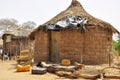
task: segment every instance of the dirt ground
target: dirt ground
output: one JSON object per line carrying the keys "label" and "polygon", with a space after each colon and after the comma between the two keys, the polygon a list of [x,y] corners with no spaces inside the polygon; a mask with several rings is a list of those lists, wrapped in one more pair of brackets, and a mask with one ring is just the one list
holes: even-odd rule
{"label": "dirt ground", "polygon": [[27,72],[16,72],[16,61],[1,61],[0,59],[0,80],[69,80],[71,79],[61,78],[53,74],[47,73],[43,75],[35,75],[31,74],[31,71]]}
{"label": "dirt ground", "polygon": [[[0,60],[0,80],[91,80],[89,79],[69,79],[61,77],[58,77],[57,75],[49,73],[47,73],[43,75],[35,75],[31,74],[31,71],[27,72],[16,72],[16,61],[12,60],[8,61],[4,61]],[[83,69],[78,72],[82,73],[86,73],[87,75],[87,73],[91,74],[95,74],[99,72],[96,70],[102,69],[107,65],[100,65],[94,66],[90,65],[92,66],[87,66]],[[115,75],[118,75],[116,74],[120,75],[120,71],[119,70],[115,71],[114,69],[110,69],[110,70],[106,72],[110,72],[108,74],[110,73],[111,75],[111,73]],[[115,63],[117,66],[117,62],[120,62],[120,60]],[[111,79],[104,79],[107,80],[113,80]],[[119,80],[120,80],[120,79],[116,79]],[[120,64],[119,65],[120,67]]]}

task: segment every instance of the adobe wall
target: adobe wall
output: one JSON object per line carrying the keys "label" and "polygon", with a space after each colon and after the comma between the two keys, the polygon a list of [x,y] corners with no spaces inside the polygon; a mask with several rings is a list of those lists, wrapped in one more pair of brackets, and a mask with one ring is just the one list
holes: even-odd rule
{"label": "adobe wall", "polygon": [[4,48],[5,52],[9,52],[14,53],[16,52],[16,42],[17,41],[13,40],[10,42],[5,42],[4,40]]}
{"label": "adobe wall", "polygon": [[61,60],[65,58],[69,59],[73,62],[78,61],[76,62],[81,62],[81,54],[82,56],[82,60],[84,64],[99,64],[108,63],[109,59],[108,60],[109,56],[108,57],[109,53],[112,53],[112,34],[105,30],[101,28],[95,27],[97,28],[91,28],[92,26],[90,28],[88,27],[85,33],[86,34],[82,34],[81,35],[80,30],[65,30],[61,31],[61,39],[60,56]]}
{"label": "adobe wall", "polygon": [[[70,59],[72,62],[73,63],[77,61],[77,62],[81,62],[81,59],[84,64],[101,64],[108,63],[109,61],[109,54],[113,53],[112,52],[112,33],[107,30],[98,27],[90,26],[91,27],[87,27],[85,34],[81,34],[80,30],[79,29],[63,30],[60,31],[60,53],[59,51],[60,56],[60,60],[65,59]],[[49,50],[49,33],[41,30],[42,31],[37,31],[35,38],[35,49],[34,47],[35,52],[34,59],[35,57],[35,62],[42,61],[48,61],[50,57]],[[82,59],[81,57],[82,55]]]}
{"label": "adobe wall", "polygon": [[29,43],[27,39],[22,39],[18,41],[18,39],[12,39],[12,41],[10,42],[4,42],[5,47],[4,45],[5,52],[11,52],[11,54],[19,54],[20,52],[20,44],[21,46],[21,50],[28,49],[29,49]]}
{"label": "adobe wall", "polygon": [[112,33],[106,29],[106,30],[102,28],[98,27],[91,29],[88,27],[88,29],[85,35],[86,35],[85,43],[86,47],[85,49],[85,53],[83,57],[84,58],[86,59],[83,59],[83,62],[89,64],[99,64],[108,63],[109,61],[109,54],[112,54]]}
{"label": "adobe wall", "polygon": [[48,61],[48,59],[49,53],[48,55],[49,51],[49,47],[48,43],[49,45],[48,37],[48,33],[44,31],[40,30],[42,31],[37,31],[35,38],[35,41],[34,54],[35,52],[34,56],[35,60],[34,58],[35,62],[36,63],[40,61]]}
{"label": "adobe wall", "polygon": [[83,36],[80,31],[81,30],[75,30],[77,29],[73,30],[62,30],[61,33],[61,38],[60,43],[61,41],[60,46],[60,58],[61,60],[65,58],[65,59],[69,59],[73,62],[76,61],[80,62],[80,58],[83,51]]}

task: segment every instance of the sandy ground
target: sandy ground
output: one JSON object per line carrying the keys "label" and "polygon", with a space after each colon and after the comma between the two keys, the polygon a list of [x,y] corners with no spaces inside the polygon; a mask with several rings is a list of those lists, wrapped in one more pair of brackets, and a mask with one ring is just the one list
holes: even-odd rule
{"label": "sandy ground", "polygon": [[31,74],[31,71],[27,72],[16,72],[16,62],[14,61],[1,61],[0,59],[0,80],[69,80],[71,79],[61,78],[53,74],[47,73],[43,75],[35,75]]}
{"label": "sandy ground", "polygon": [[[0,80],[91,80],[89,79],[66,79],[68,78],[58,77],[57,75],[49,73],[47,73],[43,75],[35,75],[31,74],[31,71],[27,72],[16,72],[16,61],[12,60],[13,61],[4,61],[0,60]],[[93,65],[95,66],[90,65],[92,66],[87,66],[83,69],[78,72],[83,73],[93,74],[91,73],[95,74],[98,73],[98,70],[102,69],[107,65],[95,65],[97,66]],[[106,72],[109,72],[111,75],[111,73],[115,75],[118,75],[116,74],[120,75],[120,71],[119,70],[109,69],[110,70]],[[112,79],[104,79],[107,80],[114,80]],[[118,61],[115,63],[120,62],[120,60]],[[120,79],[116,79],[116,80],[120,80]]]}

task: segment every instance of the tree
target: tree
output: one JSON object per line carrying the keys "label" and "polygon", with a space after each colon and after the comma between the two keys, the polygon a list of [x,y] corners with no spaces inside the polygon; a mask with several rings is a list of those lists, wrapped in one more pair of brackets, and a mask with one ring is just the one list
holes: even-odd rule
{"label": "tree", "polygon": [[113,46],[114,50],[118,52],[118,53],[120,57],[120,34],[117,41],[113,41]]}
{"label": "tree", "polygon": [[17,25],[18,21],[16,20],[11,18],[8,18],[4,19],[0,19],[0,30],[6,30],[4,31],[14,29],[20,27]]}
{"label": "tree", "polygon": [[21,27],[23,29],[32,30],[36,27],[36,23],[32,21],[28,21],[24,23],[23,23]]}
{"label": "tree", "polygon": [[116,50],[115,47],[116,49],[117,41],[113,40],[112,42],[113,48],[113,50]]}
{"label": "tree", "polygon": [[3,33],[9,30],[15,29],[19,27],[17,23],[18,23],[18,21],[14,19],[10,18],[6,18],[4,19],[0,19],[0,37],[1,37]]}

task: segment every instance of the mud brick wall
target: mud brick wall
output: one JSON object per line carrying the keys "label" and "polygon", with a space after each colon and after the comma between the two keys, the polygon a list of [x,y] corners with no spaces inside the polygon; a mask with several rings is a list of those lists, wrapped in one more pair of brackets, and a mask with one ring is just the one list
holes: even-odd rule
{"label": "mud brick wall", "polygon": [[15,54],[16,53],[17,41],[15,40],[10,41],[12,42],[5,42],[4,40],[4,51],[5,53],[8,52],[12,52],[10,53]]}
{"label": "mud brick wall", "polygon": [[[112,53],[112,33],[106,29],[101,28],[96,26],[97,27],[92,26],[88,26],[86,30],[85,34],[81,34],[80,30],[78,29],[70,29],[60,30],[60,42],[59,55],[60,60],[65,59],[70,59],[72,63],[76,62],[81,62],[81,54],[82,56],[82,63],[85,64],[101,64],[108,63],[109,61],[109,54]],[[35,62],[44,61],[49,61],[50,55],[50,46],[51,48],[49,41],[50,36],[48,34],[50,33],[40,30],[42,31],[37,31],[35,38],[35,46],[34,50],[35,56],[34,54]]]}
{"label": "mud brick wall", "polygon": [[108,60],[109,56],[108,56],[112,51],[112,33],[110,33],[102,28],[97,27],[95,28],[90,28],[93,26],[89,26],[91,27],[88,27],[85,33],[86,34],[82,34],[81,35],[80,30],[62,30],[61,33],[61,37],[60,52],[60,56],[61,60],[65,58],[69,59],[73,62],[78,61],[76,62],[81,62],[81,53],[83,58],[82,59],[84,64],[99,64],[108,63],[109,59]]}
{"label": "mud brick wall", "polygon": [[[9,45],[10,48],[9,49],[11,49],[11,51],[13,54],[16,54],[17,51],[21,50],[19,48],[18,46],[21,46],[17,44],[18,43],[18,40],[12,40],[12,42]],[[16,50],[18,50],[16,51]]]}
{"label": "mud brick wall", "polygon": [[112,33],[107,30],[104,29],[99,27],[94,28],[88,27],[88,30],[86,31],[85,38],[85,52],[83,56],[84,60],[83,58],[83,63],[90,64],[99,64],[108,63],[109,61],[109,54],[112,53]]}
{"label": "mud brick wall", "polygon": [[[9,52],[14,55],[17,54],[21,53],[20,52],[20,50],[29,49],[29,43],[28,39],[24,38],[26,39],[19,39],[21,40],[16,39],[12,39],[12,41],[10,42],[5,42],[4,40],[4,52]],[[20,45],[21,43],[21,47],[20,49]]]}
{"label": "mud brick wall", "polygon": [[34,54],[34,58],[35,62],[43,61],[47,61],[48,59],[49,53],[48,55],[49,51],[48,44],[49,44],[48,37],[48,33],[41,30],[42,31],[38,31],[36,34],[35,39],[35,43]]}
{"label": "mud brick wall", "polygon": [[63,59],[69,59],[73,62],[72,63],[75,61],[80,62],[80,57],[83,51],[83,36],[80,31],[81,30],[75,30],[77,29],[73,30],[62,30],[61,33],[61,38],[60,43],[61,41],[60,46],[60,57],[61,61]]}

